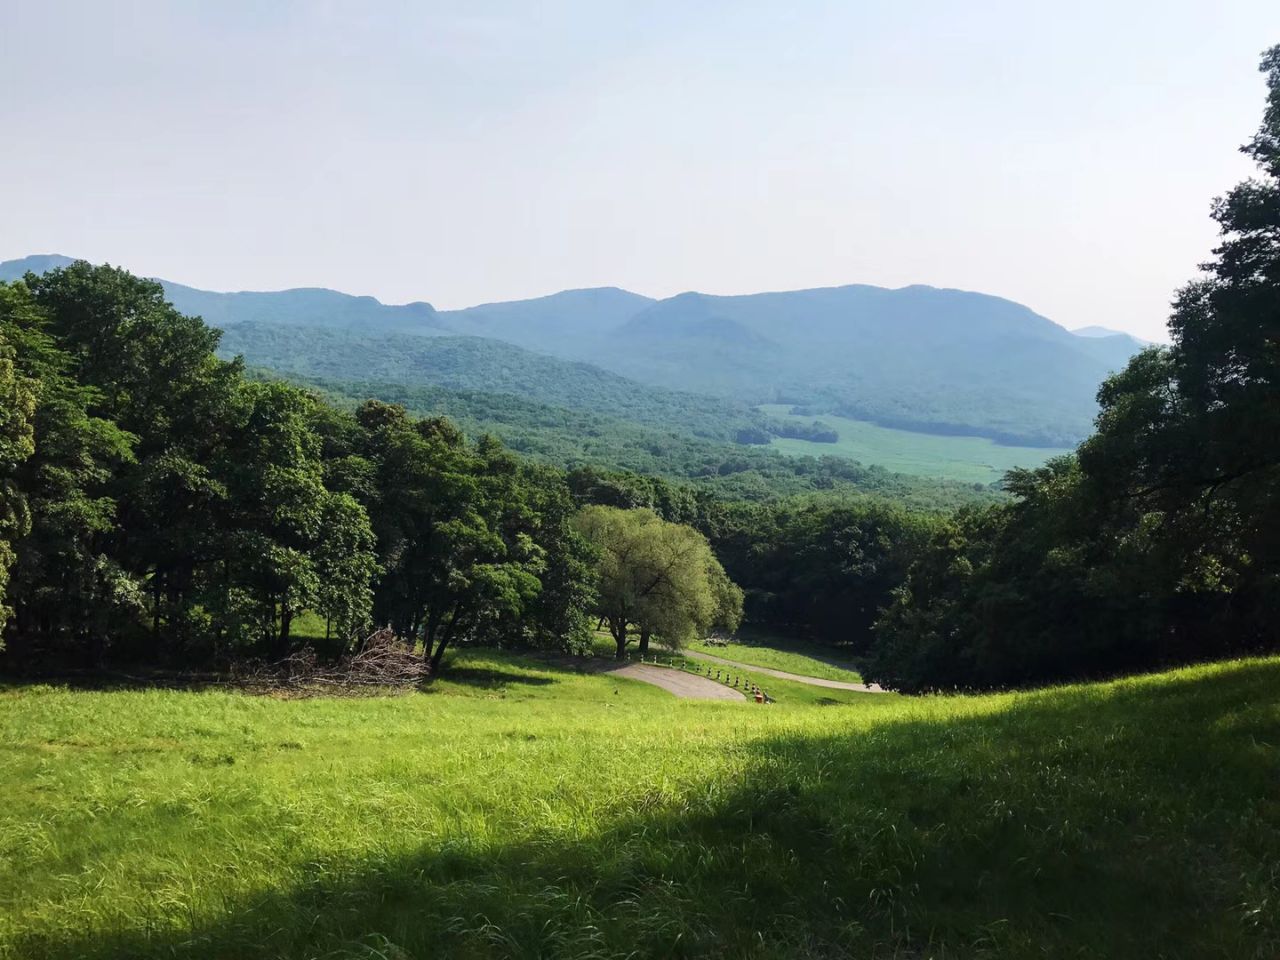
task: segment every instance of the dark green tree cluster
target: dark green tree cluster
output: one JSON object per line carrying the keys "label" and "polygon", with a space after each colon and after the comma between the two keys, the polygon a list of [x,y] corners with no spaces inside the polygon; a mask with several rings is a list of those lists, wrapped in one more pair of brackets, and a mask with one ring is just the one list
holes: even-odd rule
{"label": "dark green tree cluster", "polygon": [[590,550],[569,524],[576,507],[561,474],[519,461],[489,438],[470,444],[447,420],[413,420],[400,408],[372,401],[353,414],[333,409],[297,386],[245,379],[239,363],[216,358],[219,333],[167,304],[160,286],[116,269],[79,264],[0,288],[0,622],[10,663],[53,657],[94,663],[106,656],[172,663],[209,662],[248,655],[281,656],[298,645],[293,626],[305,611],[323,616],[336,648],[353,642],[374,623],[391,623],[406,637],[421,638],[434,669],[451,643],[482,639],[561,645],[582,637],[592,596]]}
{"label": "dark green tree cluster", "polygon": [[1090,676],[1280,647],[1280,46],[1262,60],[1270,91],[1261,131],[1243,150],[1257,162],[1259,173],[1213,204],[1222,239],[1203,275],[1179,292],[1170,323],[1171,347],[1145,350],[1101,388],[1097,430],[1074,455],[1036,470],[1013,472],[1006,483],[1015,501],[986,511],[965,511],[938,533],[882,620],[869,674],[879,681],[907,690],[1013,685]]}
{"label": "dark green tree cluster", "polygon": [[888,605],[910,566],[942,521],[937,515],[910,511],[893,504],[865,498],[850,501],[785,503],[771,506],[743,505],[730,510],[713,528],[713,542],[729,573],[746,591],[746,613],[751,622],[782,634],[842,646],[846,655],[864,655],[872,638],[872,628],[882,608]]}

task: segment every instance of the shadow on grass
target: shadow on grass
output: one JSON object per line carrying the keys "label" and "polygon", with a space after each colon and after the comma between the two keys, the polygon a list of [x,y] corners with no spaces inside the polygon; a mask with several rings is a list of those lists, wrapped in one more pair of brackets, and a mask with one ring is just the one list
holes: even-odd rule
{"label": "shadow on grass", "polygon": [[825,643],[817,640],[797,638],[763,629],[747,626],[739,630],[730,643],[719,649],[730,650],[736,647],[777,650],[806,656],[838,669],[857,670],[860,658],[856,655],[852,644]]}
{"label": "shadow on grass", "polygon": [[91,670],[53,670],[37,673],[0,673],[0,689],[18,689],[37,686],[61,686],[78,691],[119,692],[154,690],[194,691],[231,688],[231,681],[227,676],[215,673],[152,670],[145,668],[130,670],[95,669]]}
{"label": "shadow on grass", "polygon": [[97,960],[125,957],[420,958],[672,957],[777,958],[1116,957],[1259,958],[1280,956],[1280,919],[1275,908],[1280,857],[1280,804],[1273,799],[1280,776],[1280,663],[1254,662],[1193,678],[1060,691],[954,707],[950,715],[928,710],[838,735],[781,735],[757,740],[738,778],[670,797],[644,781],[616,800],[616,816],[591,836],[544,831],[505,845],[460,838],[398,858],[306,865],[299,884],[231,904],[218,917],[183,930],[88,931],[72,940],[19,942],[15,956]]}
{"label": "shadow on grass", "polygon": [[514,684],[522,685],[545,686],[558,682],[555,678],[484,667],[448,664],[440,675],[440,680],[489,689]]}

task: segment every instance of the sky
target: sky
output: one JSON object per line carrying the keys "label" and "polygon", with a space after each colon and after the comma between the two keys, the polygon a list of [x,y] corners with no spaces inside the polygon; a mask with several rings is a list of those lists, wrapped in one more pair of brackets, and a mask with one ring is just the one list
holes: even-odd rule
{"label": "sky", "polygon": [[82,2],[0,0],[0,259],[57,252],[213,290],[324,286],[395,302],[426,300],[442,309],[608,284],[659,297],[689,290],[726,294],[858,283],[960,287],[1015,299],[1067,327],[1099,324],[1160,340],[1172,296],[1208,256],[1216,236],[1209,202],[1253,169],[1237,149],[1258,127],[1265,92],[1257,60],[1280,36],[1277,0],[934,2],[697,1],[467,2]]}

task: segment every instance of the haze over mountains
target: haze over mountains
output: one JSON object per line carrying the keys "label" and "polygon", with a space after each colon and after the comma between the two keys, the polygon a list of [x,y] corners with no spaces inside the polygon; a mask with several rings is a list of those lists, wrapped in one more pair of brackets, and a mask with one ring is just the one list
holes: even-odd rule
{"label": "haze over mountains", "polygon": [[[1087,433],[1095,410],[1094,396],[1101,381],[1143,345],[1133,337],[1088,327],[1075,334],[1017,303],[985,294],[920,286],[888,289],[864,285],[735,296],[715,296],[692,292],[660,300],[614,288],[572,290],[534,299],[437,312],[427,301],[395,306],[322,288],[220,294],[162,280],[173,305],[227,331],[225,349],[244,354],[247,361],[291,374],[485,389],[577,409],[602,409],[622,417],[641,384],[682,392],[676,405],[689,409],[689,392],[721,398],[716,417],[732,410],[736,433],[755,422],[749,408],[762,403],[788,403],[814,415],[832,413],[902,429],[989,437],[1003,443],[1049,446],[1071,445]],[[47,255],[0,263],[0,280],[70,264],[68,257]],[[577,391],[547,387],[580,381]],[[323,338],[307,332],[328,327]]]}

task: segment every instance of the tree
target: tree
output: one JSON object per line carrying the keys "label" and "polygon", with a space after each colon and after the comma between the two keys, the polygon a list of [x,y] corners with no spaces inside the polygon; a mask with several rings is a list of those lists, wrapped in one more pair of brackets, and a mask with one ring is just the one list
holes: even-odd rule
{"label": "tree", "polygon": [[[3,629],[12,610],[4,604],[10,569],[14,559],[13,542],[29,531],[30,521],[26,498],[14,482],[18,466],[34,452],[34,437],[32,422],[36,408],[34,386],[17,372],[12,356],[12,349],[0,329],[0,649],[4,649]],[[0,297],[9,292],[0,285]]]}
{"label": "tree", "polygon": [[110,533],[115,529],[117,503],[110,485],[117,470],[133,460],[133,438],[108,419],[89,414],[98,392],[75,381],[73,361],[49,333],[50,319],[23,284],[0,285],[0,331],[11,346],[14,366],[35,396],[31,453],[11,472],[10,485],[18,491],[28,519],[13,547],[15,555],[9,592],[15,609],[11,632],[45,646],[79,645],[91,660],[101,652],[102,638],[121,614],[127,617],[138,599],[136,583],[111,555]]}
{"label": "tree", "polygon": [[650,639],[655,637],[675,648],[719,624],[736,626],[741,614],[741,593],[728,579],[705,538],[690,527],[664,521],[648,509],[625,510],[613,507],[589,506],[582,509],[577,518],[577,528],[599,553],[596,614],[607,622],[621,660],[635,632],[642,652],[647,651]]}

